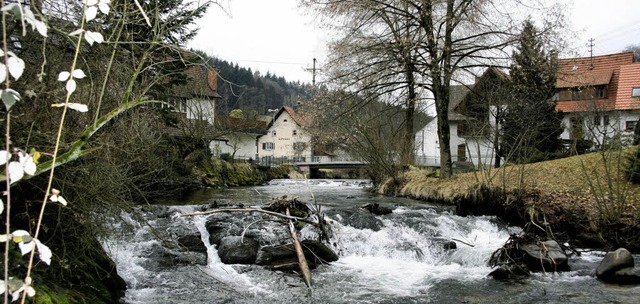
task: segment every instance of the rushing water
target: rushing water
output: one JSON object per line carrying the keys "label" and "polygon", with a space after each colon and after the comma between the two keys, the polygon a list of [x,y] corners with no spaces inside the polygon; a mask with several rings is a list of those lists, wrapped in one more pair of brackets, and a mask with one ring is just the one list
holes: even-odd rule
{"label": "rushing water", "polygon": [[[120,275],[127,281],[128,287],[123,303],[421,303],[636,303],[640,297],[640,288],[605,284],[593,278],[593,271],[602,258],[602,252],[586,252],[569,260],[572,271],[563,273],[538,273],[525,280],[502,282],[486,277],[492,269],[486,265],[490,255],[505,242],[512,231],[491,217],[461,217],[452,215],[449,208],[406,199],[373,195],[365,190],[366,181],[350,180],[345,181],[313,180],[309,181],[277,180],[263,186],[198,192],[183,200],[163,202],[173,213],[186,213],[200,210],[201,206],[213,203],[250,206],[266,205],[274,197],[299,197],[302,202],[318,202],[332,222],[334,238],[340,257],[339,261],[313,269],[314,287],[310,292],[296,275],[273,271],[254,265],[225,265],[220,262],[215,246],[208,245],[208,233],[205,228],[206,216],[190,217],[158,217],[150,210],[140,212],[146,224],[138,217],[127,214],[113,224],[114,235],[103,243],[105,247],[115,261]],[[191,227],[198,230],[208,248],[204,265],[167,262],[161,243],[154,235],[168,235],[180,227]],[[376,203],[394,208],[392,214],[374,217],[359,207],[367,203]],[[458,239],[458,249],[444,250],[443,241]]]}

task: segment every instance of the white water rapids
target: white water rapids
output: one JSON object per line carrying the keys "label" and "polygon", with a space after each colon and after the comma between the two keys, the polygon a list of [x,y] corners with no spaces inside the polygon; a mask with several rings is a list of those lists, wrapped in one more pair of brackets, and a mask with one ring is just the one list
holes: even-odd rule
{"label": "white water rapids", "polygon": [[[220,262],[215,246],[211,246],[205,224],[207,217],[159,217],[152,211],[140,211],[148,225],[127,213],[113,223],[113,235],[104,242],[104,246],[117,265],[119,275],[127,282],[128,288],[123,303],[439,303],[525,303],[536,302],[555,303],[626,302],[640,295],[638,287],[612,287],[599,282],[591,275],[601,258],[601,253],[585,253],[579,258],[572,258],[572,271],[560,274],[536,274],[522,282],[498,282],[486,276],[492,269],[486,265],[490,255],[508,239],[509,231],[492,217],[461,217],[453,215],[446,208],[405,199],[372,195],[363,189],[364,181],[312,181],[311,185],[298,181],[279,180],[265,186],[200,193],[182,202],[165,202],[170,213],[189,213],[213,202],[254,206],[265,204],[273,197],[299,196],[301,201],[312,202],[313,197],[322,205],[333,227],[333,243],[341,259],[328,265],[321,265],[313,271],[314,287],[310,293],[300,278],[294,275],[276,272],[254,265],[226,265]],[[189,227],[200,234],[207,247],[206,263],[197,264],[177,263],[167,257],[166,251],[156,235],[168,236],[181,227]],[[368,222],[360,221],[364,213],[360,205],[373,202],[394,208],[392,214],[367,218]],[[458,240],[456,249],[446,250],[442,244],[453,239]]]}

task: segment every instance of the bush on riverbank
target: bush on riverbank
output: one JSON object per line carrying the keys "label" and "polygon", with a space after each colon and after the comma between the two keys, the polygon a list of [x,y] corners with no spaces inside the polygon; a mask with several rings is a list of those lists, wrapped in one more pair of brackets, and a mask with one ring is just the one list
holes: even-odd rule
{"label": "bush on riverbank", "polygon": [[291,170],[291,166],[282,166],[270,168],[259,168],[250,163],[232,163],[219,159],[210,157],[203,149],[192,153],[186,157],[185,161],[187,168],[195,181],[200,184],[207,187],[228,187],[258,185],[262,184],[272,179],[283,178],[287,178]]}
{"label": "bush on riverbank", "polygon": [[575,245],[606,248],[623,247],[640,252],[640,236],[638,236],[640,215],[638,211],[640,194],[640,186],[628,183],[624,177],[622,161],[626,156],[627,151],[605,154],[602,152],[525,165],[508,165],[501,168],[455,175],[449,179],[438,179],[432,170],[424,169],[413,169],[403,174],[401,178],[402,184],[393,188],[384,183],[378,187],[379,191],[389,194],[400,195],[418,199],[456,205],[458,213],[462,215],[477,214],[495,215],[508,222],[519,225],[532,220],[538,223],[548,222],[555,233],[560,235],[560,239],[570,240]]}

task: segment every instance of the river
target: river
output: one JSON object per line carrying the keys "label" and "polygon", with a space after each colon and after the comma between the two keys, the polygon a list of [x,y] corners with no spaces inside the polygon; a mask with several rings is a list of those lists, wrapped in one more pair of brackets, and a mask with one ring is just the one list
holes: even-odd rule
{"label": "river", "polygon": [[[572,256],[570,262],[571,271],[562,273],[537,273],[526,279],[515,281],[496,281],[486,276],[492,269],[486,265],[490,255],[506,241],[510,234],[519,230],[515,227],[507,227],[492,217],[460,217],[452,214],[450,207],[399,198],[376,195],[367,191],[368,182],[361,180],[275,180],[264,186],[199,191],[181,199],[158,202],[165,211],[169,210],[174,216],[157,217],[157,208],[142,208],[136,216],[126,213],[112,223],[113,234],[102,243],[117,265],[118,271],[129,286],[122,303],[399,303],[636,303],[640,297],[640,287],[609,285],[596,280],[592,274],[605,253],[581,249],[581,256]],[[268,204],[273,197],[296,196],[302,201],[319,203],[333,224],[334,236],[333,241],[340,256],[339,261],[313,269],[314,287],[309,291],[298,276],[269,270],[257,265],[226,265],[220,262],[215,246],[209,245],[205,222],[209,216],[179,217],[174,214],[197,211],[212,203],[259,207]],[[197,229],[206,245],[206,261],[194,264],[169,262],[161,241],[157,237],[185,227]],[[375,217],[359,207],[367,203],[375,203],[393,208],[393,213]],[[450,239],[462,240],[455,249],[448,250],[441,244]]]}

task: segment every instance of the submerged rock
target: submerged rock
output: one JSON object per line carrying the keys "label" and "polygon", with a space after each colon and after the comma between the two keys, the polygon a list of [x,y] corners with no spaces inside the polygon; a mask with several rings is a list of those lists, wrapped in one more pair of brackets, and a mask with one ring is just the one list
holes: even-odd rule
{"label": "submerged rock", "polygon": [[512,264],[508,265],[504,265],[497,268],[487,275],[497,280],[504,280],[518,278],[526,277],[530,275],[530,272],[526,265],[522,264]]}
{"label": "submerged rock", "polygon": [[597,278],[605,282],[625,285],[632,284],[640,284],[640,269],[634,267],[634,259],[630,252],[624,248],[621,248],[607,253],[597,268],[596,273]]}
{"label": "submerged rock", "polygon": [[391,209],[387,207],[381,206],[377,203],[372,203],[374,204],[366,204],[361,207],[362,208],[376,215],[384,215],[392,213]]}

